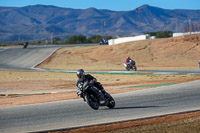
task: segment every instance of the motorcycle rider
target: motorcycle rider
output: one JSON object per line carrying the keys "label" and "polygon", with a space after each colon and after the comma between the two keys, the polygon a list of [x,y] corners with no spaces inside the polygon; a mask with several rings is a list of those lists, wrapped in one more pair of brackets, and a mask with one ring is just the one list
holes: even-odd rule
{"label": "motorcycle rider", "polygon": [[125,61],[126,64],[129,64],[131,59],[128,55]]}
{"label": "motorcycle rider", "polygon": [[[78,87],[79,81],[80,82],[85,82],[87,81],[91,86],[95,86],[96,87],[91,87],[96,94],[98,94],[101,100],[103,99],[105,95],[105,91],[101,83],[96,81],[98,80],[97,79],[93,77],[93,76],[89,74],[85,75],[85,73],[83,69],[79,69],[77,72],[78,81],[77,82],[76,86]],[[77,94],[81,96],[82,98],[82,93],[80,89],[78,88],[77,90]]]}
{"label": "motorcycle rider", "polygon": [[125,62],[127,66],[129,64],[131,63],[131,59],[134,66],[135,65],[135,61],[133,60],[128,56],[127,57]]}

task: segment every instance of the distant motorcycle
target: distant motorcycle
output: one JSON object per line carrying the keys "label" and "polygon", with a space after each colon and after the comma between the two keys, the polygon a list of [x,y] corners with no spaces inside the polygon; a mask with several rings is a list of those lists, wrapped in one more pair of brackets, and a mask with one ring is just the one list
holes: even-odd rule
{"label": "distant motorcycle", "polygon": [[130,59],[129,63],[124,63],[124,65],[127,71],[128,71],[132,70],[137,71],[137,69],[135,61],[131,60]]}
{"label": "distant motorcycle", "polygon": [[28,46],[28,42],[25,42],[23,46],[23,48],[27,48]]}
{"label": "distant motorcycle", "polygon": [[108,40],[102,39],[104,40],[101,40],[99,44],[102,45],[108,45]]}
{"label": "distant motorcycle", "polygon": [[[99,106],[107,106],[109,108],[114,108],[115,106],[115,101],[111,95],[106,92],[105,93],[105,97],[102,99],[100,99],[99,94],[98,94],[91,89],[91,88],[96,86],[91,85],[87,82],[80,82],[78,85],[78,90],[80,90],[80,92],[77,92],[78,96],[80,95],[83,99],[83,100],[87,102],[87,103],[92,109],[97,110],[99,109]],[[96,87],[95,89],[97,89]]]}

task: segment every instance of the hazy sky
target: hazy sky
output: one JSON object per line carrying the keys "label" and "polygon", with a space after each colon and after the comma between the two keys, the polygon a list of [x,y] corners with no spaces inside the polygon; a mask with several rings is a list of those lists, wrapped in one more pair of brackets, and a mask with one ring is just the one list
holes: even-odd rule
{"label": "hazy sky", "polygon": [[43,5],[52,5],[60,7],[72,8],[77,9],[86,9],[92,7],[99,9],[106,9],[118,11],[123,11],[132,10],[142,5],[147,4],[153,6],[160,7],[166,9],[200,9],[200,0],[0,0],[0,6],[16,7],[20,7],[30,5],[42,4]]}

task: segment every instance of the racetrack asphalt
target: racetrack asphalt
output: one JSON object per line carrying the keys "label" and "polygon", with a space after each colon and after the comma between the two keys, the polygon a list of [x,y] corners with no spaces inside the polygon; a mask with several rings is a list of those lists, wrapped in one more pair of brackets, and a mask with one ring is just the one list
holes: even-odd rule
{"label": "racetrack asphalt", "polygon": [[57,102],[44,103],[40,104],[28,105],[12,107],[0,108],[0,133],[8,132],[10,133],[25,132],[54,131],[64,129],[68,129],[95,125],[126,121],[131,120],[135,120],[163,116],[170,114],[174,114],[183,112],[187,112],[200,110],[200,103],[199,105],[200,97],[200,90],[199,88],[200,84],[200,80],[190,82],[177,84],[169,86],[153,88],[152,89],[142,90],[112,95],[116,102],[116,107],[113,109],[109,109],[106,107],[102,107],[98,110],[94,110],[89,107],[82,99],[61,101]]}

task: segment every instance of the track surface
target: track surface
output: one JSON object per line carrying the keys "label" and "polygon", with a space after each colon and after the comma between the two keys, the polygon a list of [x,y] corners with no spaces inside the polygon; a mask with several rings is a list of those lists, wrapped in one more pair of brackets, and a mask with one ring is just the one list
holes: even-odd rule
{"label": "track surface", "polygon": [[[99,124],[109,123],[118,121],[122,121],[139,119],[176,113],[196,110],[200,110],[200,96],[200,80],[191,82],[178,84],[164,87],[160,87],[151,89],[119,94],[113,95],[113,96],[116,101],[116,109],[110,109],[103,107],[96,111],[91,109],[87,104],[82,101],[82,99],[76,100],[72,100],[48,103],[32,105],[21,106],[2,108],[0,108],[0,132],[28,132],[50,130],[65,128],[69,128],[85,126]],[[51,47],[53,46],[44,48],[40,47],[30,47],[26,49],[19,48],[11,49],[4,50],[0,52],[0,69],[23,70],[31,70],[35,65],[39,63],[45,59],[54,51],[60,47]],[[198,73],[198,70],[194,70],[194,71]],[[168,73],[172,71],[167,70]]]}
{"label": "track surface", "polygon": [[184,112],[196,110],[200,110],[200,96],[200,81],[194,81],[192,82],[179,84],[170,86],[132,92],[113,95],[113,96],[117,103],[115,109],[109,109],[106,107],[102,107],[98,110],[92,110],[82,99],[40,104],[4,108],[0,108],[0,132],[8,132],[10,133],[15,132],[28,132],[50,130],[76,127],[107,123],[119,121],[133,120],[143,118],[166,115],[180,112]]}
{"label": "track surface", "polygon": [[21,48],[12,48],[4,50],[0,52],[0,69],[7,70],[32,70],[30,69],[34,67],[34,65],[39,63],[45,59],[59,47],[29,47],[25,49]]}
{"label": "track surface", "polygon": [[[35,66],[43,61],[50,56],[53,52],[62,47],[73,47],[86,46],[90,46],[91,44],[83,44],[85,45],[78,44],[80,45],[60,45],[42,46],[28,46],[28,48],[25,48],[25,49],[21,47],[17,48],[12,48],[8,49],[0,50],[0,70],[32,70]],[[96,44],[92,44],[93,45],[95,45]]]}

